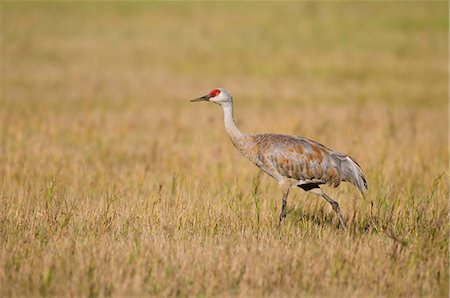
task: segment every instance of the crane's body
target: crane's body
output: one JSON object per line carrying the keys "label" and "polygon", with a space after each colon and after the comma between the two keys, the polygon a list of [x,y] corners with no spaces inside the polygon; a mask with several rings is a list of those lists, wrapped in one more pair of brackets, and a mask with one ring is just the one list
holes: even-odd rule
{"label": "crane's body", "polygon": [[237,142],[233,142],[238,150],[246,157],[270,176],[278,180],[289,180],[290,184],[305,188],[309,188],[316,185],[327,184],[336,187],[343,181],[351,182],[363,192],[366,188],[366,184],[360,167],[349,156],[335,152],[321,144],[305,138],[287,135],[277,134],[257,134],[244,136],[242,140],[237,140]]}
{"label": "crane's body", "polygon": [[338,203],[322,192],[319,185],[326,184],[336,187],[343,181],[347,181],[353,184],[363,193],[368,187],[361,168],[351,157],[334,151],[317,142],[301,137],[279,134],[247,134],[240,132],[234,121],[232,99],[231,94],[223,88],[213,90],[207,95],[192,101],[211,101],[218,104],[223,108],[225,128],[230,137],[233,144],[243,156],[247,158],[266,173],[277,180],[283,192],[282,203],[282,210],[280,214],[280,223],[286,215],[286,203],[289,190],[292,186],[297,186],[306,191],[310,191],[321,196],[331,204],[338,217],[343,228],[345,229],[345,222],[340,212]]}

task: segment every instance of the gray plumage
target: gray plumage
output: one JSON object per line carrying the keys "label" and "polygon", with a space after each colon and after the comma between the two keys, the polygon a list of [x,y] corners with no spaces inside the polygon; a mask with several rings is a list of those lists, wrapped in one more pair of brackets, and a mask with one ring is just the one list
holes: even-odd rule
{"label": "gray plumage", "polygon": [[[258,134],[251,136],[258,151],[258,158],[256,165],[265,170],[265,163],[268,162],[272,163],[277,173],[284,177],[297,180],[299,185],[318,184],[328,184],[337,188],[341,181],[347,181],[355,185],[363,193],[367,188],[367,183],[359,166],[350,156],[335,152],[319,143],[305,138],[287,135],[273,134]],[[266,171],[271,177],[277,177],[276,173]]]}
{"label": "gray plumage", "polygon": [[280,134],[243,134],[236,126],[233,115],[232,95],[226,90],[220,88],[212,90],[208,95],[192,100],[193,101],[210,101],[218,104],[223,108],[225,128],[233,143],[240,153],[251,161],[269,175],[277,180],[283,193],[282,202],[282,210],[280,216],[280,223],[286,215],[286,203],[290,187],[296,186],[321,196],[330,203],[337,215],[343,228],[345,229],[345,222],[340,212],[339,205],[321,190],[320,185],[327,184],[336,187],[343,181],[352,182],[363,194],[367,189],[367,183],[360,166],[350,156],[336,152],[315,141],[300,137]]}

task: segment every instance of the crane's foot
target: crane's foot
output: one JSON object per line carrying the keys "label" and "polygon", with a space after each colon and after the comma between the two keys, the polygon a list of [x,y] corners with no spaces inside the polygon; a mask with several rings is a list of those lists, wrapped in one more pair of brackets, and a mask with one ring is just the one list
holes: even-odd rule
{"label": "crane's foot", "polygon": [[286,217],[287,211],[286,212],[287,198],[289,193],[290,185],[289,183],[286,183],[282,181],[278,183],[279,184],[282,190],[283,195],[282,196],[282,207],[281,212],[279,218],[279,227],[281,226],[282,220]]}
{"label": "crane's foot", "polygon": [[279,224],[280,226],[283,220],[286,216],[286,212],[281,212],[281,213],[279,217]]}
{"label": "crane's foot", "polygon": [[347,231],[347,229],[345,221],[342,216],[340,212],[338,205],[337,208],[338,211],[335,210],[336,213],[339,219],[341,227],[342,227],[344,231]]}

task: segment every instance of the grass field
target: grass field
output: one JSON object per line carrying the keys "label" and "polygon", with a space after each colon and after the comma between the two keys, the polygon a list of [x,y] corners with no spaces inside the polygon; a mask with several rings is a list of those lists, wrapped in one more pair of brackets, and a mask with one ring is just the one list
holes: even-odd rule
{"label": "grass field", "polygon": [[[51,3],[26,2],[1,4],[0,203],[0,296],[271,296],[275,297],[314,296],[358,296],[449,297],[448,89],[448,6],[447,2],[241,3]],[[330,206],[323,200],[299,190],[292,190],[288,203],[290,211],[282,226],[278,228],[281,199],[276,181],[263,175],[234,149],[223,127],[222,112],[214,104],[190,104],[188,100],[205,94],[215,87],[225,87],[233,93],[238,124],[244,132],[278,132],[306,136],[354,157],[365,171],[370,188],[365,199],[351,185],[324,189],[339,202],[350,229],[345,234]]]}

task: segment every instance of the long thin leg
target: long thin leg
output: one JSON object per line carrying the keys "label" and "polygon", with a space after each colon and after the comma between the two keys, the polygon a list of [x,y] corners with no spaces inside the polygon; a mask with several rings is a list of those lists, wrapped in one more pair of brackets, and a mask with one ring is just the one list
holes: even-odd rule
{"label": "long thin leg", "polygon": [[337,215],[341,225],[344,230],[346,230],[346,224],[340,211],[339,204],[327,195],[318,187],[316,188],[310,190],[310,191],[323,197],[326,201],[330,203],[333,209]]}
{"label": "long thin leg", "polygon": [[287,202],[285,198],[286,197],[283,197],[282,202],[282,208],[279,218],[279,224],[281,224],[282,220],[283,220],[285,216],[286,218],[286,202]]}
{"label": "long thin leg", "polygon": [[289,186],[282,186],[283,193],[282,200],[282,207],[281,212],[279,218],[279,224],[280,226],[282,221],[286,216],[287,212],[286,211],[287,199],[289,192]]}
{"label": "long thin leg", "polygon": [[336,213],[339,219],[341,225],[344,230],[346,230],[346,225],[345,220],[344,220],[340,211],[339,204],[324,193],[322,193],[322,197],[330,203],[333,209]]}

